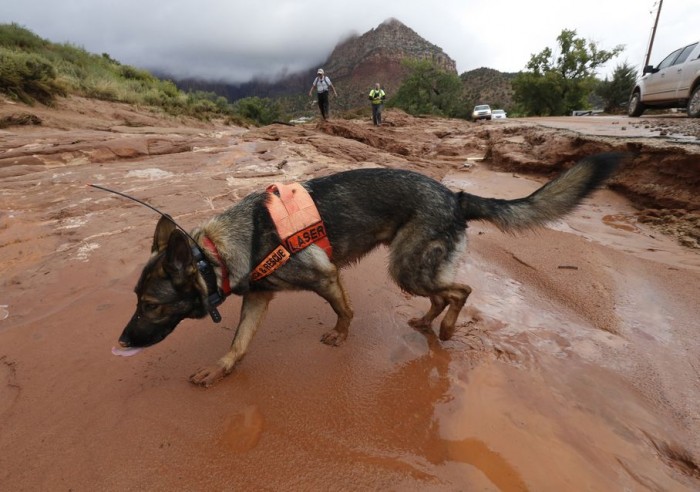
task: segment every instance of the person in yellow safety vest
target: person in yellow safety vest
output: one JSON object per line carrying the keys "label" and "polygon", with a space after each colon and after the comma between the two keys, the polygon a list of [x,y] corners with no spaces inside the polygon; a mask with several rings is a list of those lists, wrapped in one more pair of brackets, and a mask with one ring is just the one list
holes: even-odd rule
{"label": "person in yellow safety vest", "polygon": [[369,94],[369,98],[372,104],[372,116],[373,122],[375,126],[381,126],[381,113],[384,101],[386,97],[384,90],[382,90],[380,84],[376,82],[375,88],[371,90]]}

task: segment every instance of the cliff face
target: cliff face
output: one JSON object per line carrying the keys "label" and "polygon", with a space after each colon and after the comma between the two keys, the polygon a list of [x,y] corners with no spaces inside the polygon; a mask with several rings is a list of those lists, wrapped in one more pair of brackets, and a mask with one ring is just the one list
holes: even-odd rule
{"label": "cliff face", "polygon": [[396,19],[389,19],[377,27],[360,36],[348,39],[336,46],[324,65],[324,69],[336,84],[343,87],[350,96],[348,103],[354,102],[356,93],[361,93],[366,100],[366,94],[375,82],[380,82],[388,93],[395,93],[407,73],[401,62],[407,59],[431,60],[445,70],[456,74],[456,63],[441,48],[425,40],[414,31]]}
{"label": "cliff face", "polygon": [[441,48],[420,37],[417,33],[396,19],[389,19],[377,27],[358,37],[351,38],[339,44],[330,55],[327,61],[328,66],[338,71],[338,75],[343,76],[350,75],[348,68],[356,67],[368,62],[387,61],[400,62],[407,58],[432,60],[445,70],[456,73],[456,64]]}

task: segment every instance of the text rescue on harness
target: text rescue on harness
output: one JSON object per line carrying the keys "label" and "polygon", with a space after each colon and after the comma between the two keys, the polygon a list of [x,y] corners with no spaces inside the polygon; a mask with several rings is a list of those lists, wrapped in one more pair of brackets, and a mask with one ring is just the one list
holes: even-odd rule
{"label": "text rescue on harness", "polygon": [[316,244],[324,250],[330,259],[332,255],[332,248],[328,239],[325,227],[313,200],[305,188],[296,183],[287,185],[276,183],[269,186],[266,190],[268,194],[266,205],[282,242],[251,272],[251,280],[256,281],[265,278],[283,265],[290,259],[292,254],[299,252],[312,244]]}

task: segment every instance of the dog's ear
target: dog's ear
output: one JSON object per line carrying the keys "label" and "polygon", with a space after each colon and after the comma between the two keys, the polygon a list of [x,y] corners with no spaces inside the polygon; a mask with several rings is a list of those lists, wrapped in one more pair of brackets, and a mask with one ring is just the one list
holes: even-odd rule
{"label": "dog's ear", "polygon": [[161,217],[157,224],[154,234],[151,253],[156,253],[164,250],[167,246],[172,232],[177,229],[175,224],[169,216],[161,216]]}
{"label": "dog's ear", "polygon": [[195,273],[194,261],[191,247],[188,238],[182,231],[175,229],[170,234],[166,250],[164,267],[167,272],[176,286],[184,285]]}

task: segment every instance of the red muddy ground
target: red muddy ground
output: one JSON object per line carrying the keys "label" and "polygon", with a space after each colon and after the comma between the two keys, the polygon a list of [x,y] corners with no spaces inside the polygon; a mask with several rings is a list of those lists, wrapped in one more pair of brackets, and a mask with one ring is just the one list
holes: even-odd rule
{"label": "red muddy ground", "polygon": [[[376,131],[368,121],[335,120],[326,125],[274,126],[254,130],[175,120],[121,106],[73,98],[52,110],[0,104],[0,116],[33,114],[44,123],[0,129],[0,481],[3,490],[551,490],[697,490],[700,486],[700,343],[697,338],[700,300],[699,210],[700,166],[696,121],[676,118],[531,120],[484,124],[386,114],[387,124]],[[130,358],[113,357],[110,350],[135,307],[133,288],[147,256],[157,216],[145,207],[84,186],[89,181],[124,191],[158,206],[189,228],[272,181],[295,180],[365,165],[416,169],[444,181],[451,188],[504,198],[525,196],[561,168],[589,153],[621,149],[635,154],[607,189],[597,192],[571,216],[535,233],[509,236],[484,223],[469,225],[470,248],[456,276],[475,290],[461,316],[457,336],[445,344],[412,331],[406,321],[427,309],[428,301],[403,295],[386,275],[386,250],[379,250],[343,274],[356,313],[347,343],[337,349],[318,342],[335,318],[324,300],[307,293],[280,293],[244,359],[230,376],[208,391],[187,383],[188,374],[225,353],[237,322],[240,300],[232,297],[222,306],[223,324],[188,319],[162,343]],[[659,135],[668,121],[674,130]]]}

